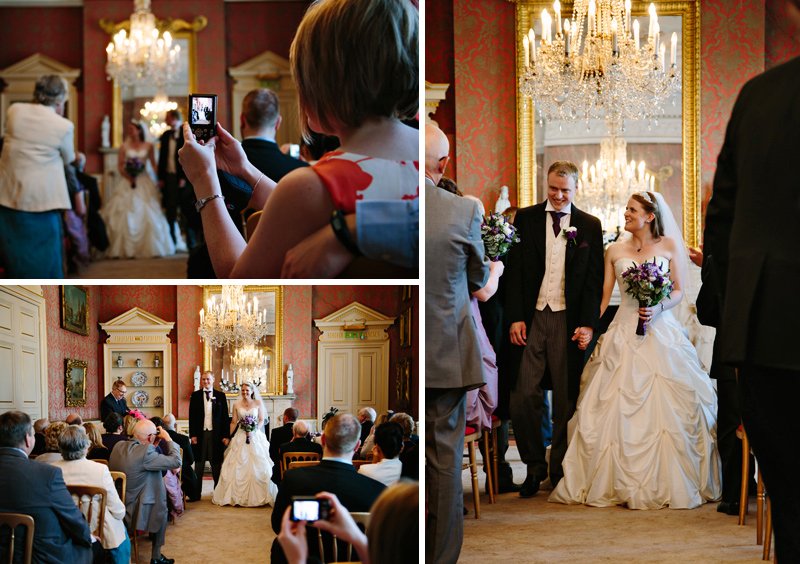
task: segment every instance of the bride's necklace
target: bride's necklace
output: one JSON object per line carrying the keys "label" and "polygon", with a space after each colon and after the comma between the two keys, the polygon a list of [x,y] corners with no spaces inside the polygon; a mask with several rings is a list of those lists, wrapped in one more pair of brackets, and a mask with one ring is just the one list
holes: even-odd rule
{"label": "bride's necklace", "polygon": [[648,246],[654,242],[654,240],[652,240],[648,242],[639,246],[639,248],[637,248],[637,252],[641,252],[642,248]]}

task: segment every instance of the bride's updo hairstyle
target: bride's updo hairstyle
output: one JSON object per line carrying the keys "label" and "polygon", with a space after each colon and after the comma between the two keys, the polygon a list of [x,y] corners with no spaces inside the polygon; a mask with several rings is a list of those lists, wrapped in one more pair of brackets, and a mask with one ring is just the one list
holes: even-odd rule
{"label": "bride's updo hairstyle", "polygon": [[655,239],[664,236],[665,232],[660,210],[657,204],[657,200],[654,194],[648,191],[649,192],[636,192],[630,197],[641,204],[647,214],[653,213],[655,218],[650,224],[651,233]]}
{"label": "bride's updo hairstyle", "polygon": [[332,131],[334,125],[356,128],[371,118],[388,118],[411,119],[418,113],[419,99],[418,92],[419,14],[410,1],[402,0],[318,0],[311,5],[300,23],[290,50],[291,71],[298,90],[299,121],[305,140],[310,140],[307,116],[313,116],[325,131]]}
{"label": "bride's updo hairstyle", "polygon": [[145,135],[144,128],[141,123],[141,122],[135,120],[131,120],[130,124],[134,126],[137,129],[139,137],[139,141],[141,142],[145,141]]}

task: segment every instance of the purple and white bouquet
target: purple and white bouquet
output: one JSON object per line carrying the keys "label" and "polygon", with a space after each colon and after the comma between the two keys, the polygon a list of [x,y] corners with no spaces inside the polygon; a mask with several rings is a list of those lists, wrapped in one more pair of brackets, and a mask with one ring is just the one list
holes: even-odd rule
{"label": "purple and white bouquet", "polygon": [[[663,300],[669,298],[674,287],[674,283],[669,277],[669,270],[664,271],[657,263],[654,256],[652,263],[646,261],[642,264],[628,268],[622,275],[623,280],[627,283],[626,293],[638,301],[640,307],[650,307],[658,304]],[[638,322],[636,335],[645,335],[647,323],[640,318]]]}
{"label": "purple and white bouquet", "polygon": [[250,442],[250,432],[255,431],[258,425],[258,420],[254,416],[250,415],[245,415],[240,419],[238,423],[239,427],[243,429],[246,433],[246,443],[249,444]]}
{"label": "purple and white bouquet", "polygon": [[516,235],[516,228],[509,222],[507,217],[501,214],[492,212],[489,216],[485,217],[481,227],[482,237],[485,247],[485,253],[494,263],[507,253],[512,244],[521,241]]}
{"label": "purple and white bouquet", "polygon": [[131,183],[132,188],[135,188],[136,186],[135,180],[138,175],[142,173],[145,167],[145,163],[136,157],[126,159],[125,166],[124,166],[126,173],[134,179]]}

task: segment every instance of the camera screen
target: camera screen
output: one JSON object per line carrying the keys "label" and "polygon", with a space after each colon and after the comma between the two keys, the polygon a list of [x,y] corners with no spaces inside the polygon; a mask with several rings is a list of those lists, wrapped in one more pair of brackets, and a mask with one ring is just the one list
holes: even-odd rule
{"label": "camera screen", "polygon": [[306,521],[315,521],[319,519],[319,501],[313,500],[307,500],[303,501],[293,501],[293,512],[294,520],[299,521],[303,520]]}
{"label": "camera screen", "polygon": [[192,107],[190,111],[190,125],[208,125],[214,123],[214,105],[212,97],[192,97]]}

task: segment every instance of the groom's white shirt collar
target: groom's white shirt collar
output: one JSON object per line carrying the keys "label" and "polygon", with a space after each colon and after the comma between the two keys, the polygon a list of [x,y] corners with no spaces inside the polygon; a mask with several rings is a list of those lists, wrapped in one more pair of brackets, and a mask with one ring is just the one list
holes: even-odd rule
{"label": "groom's white shirt collar", "polygon": [[546,206],[546,212],[555,211],[559,211],[566,214],[571,214],[572,208],[572,203],[569,204],[562,209],[560,210],[556,210],[548,198]]}

